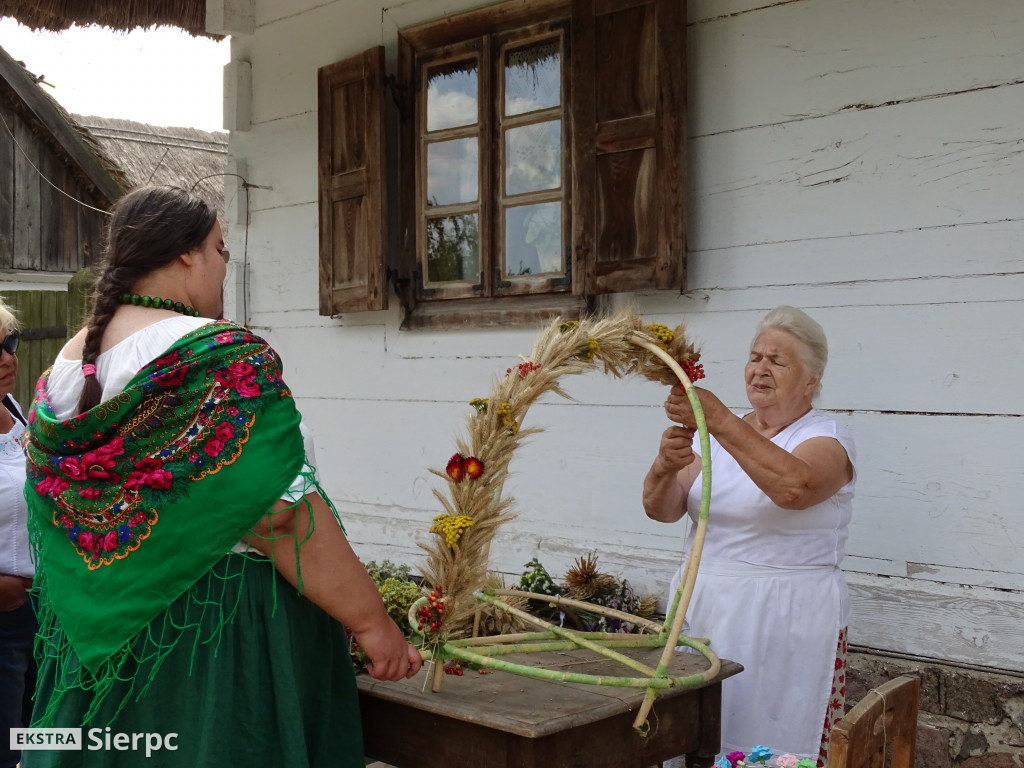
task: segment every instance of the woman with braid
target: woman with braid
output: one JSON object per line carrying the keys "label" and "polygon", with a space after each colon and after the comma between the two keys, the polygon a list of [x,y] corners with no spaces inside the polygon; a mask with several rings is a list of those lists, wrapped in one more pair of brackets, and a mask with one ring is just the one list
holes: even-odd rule
{"label": "woman with braid", "polygon": [[[291,393],[281,378],[281,360],[263,339],[221,318],[227,256],[215,214],[200,198],[174,187],[145,187],[129,193],[115,205],[109,225],[106,259],[97,281],[93,314],[40,380],[29,418],[27,499],[39,590],[41,660],[33,726],[83,728],[81,751],[26,751],[23,766],[136,766],[159,754],[158,765],[231,765],[289,767],[364,765],[357,697],[345,626],[370,657],[369,673],[377,679],[396,680],[416,674],[421,659],[388,616],[375,586],[348,544],[333,507],[318,486]],[[133,733],[164,736],[153,753],[154,737],[131,739]]]}

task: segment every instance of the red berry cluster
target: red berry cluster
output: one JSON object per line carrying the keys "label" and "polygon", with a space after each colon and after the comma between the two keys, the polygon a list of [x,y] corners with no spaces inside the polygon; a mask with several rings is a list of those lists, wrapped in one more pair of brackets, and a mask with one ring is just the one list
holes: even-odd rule
{"label": "red berry cluster", "polygon": [[680,365],[692,383],[704,378],[705,376],[703,365],[691,362],[684,362]]}
{"label": "red berry cluster", "polygon": [[461,454],[457,453],[450,458],[446,466],[446,473],[454,482],[459,483],[466,477],[473,479],[480,477],[484,470],[484,465],[482,461],[473,456],[465,457]]}
{"label": "red berry cluster", "polygon": [[434,590],[431,591],[428,596],[428,603],[422,606],[417,610],[416,615],[418,622],[417,626],[418,630],[422,632],[426,627],[429,632],[436,633],[441,627],[443,619],[444,609],[441,585],[436,585]]}
{"label": "red berry cluster", "polygon": [[444,666],[444,673],[449,675],[453,674],[461,677],[464,673],[464,671],[459,660],[453,660]]}
{"label": "red berry cluster", "polygon": [[[518,364],[517,369],[521,377],[526,377],[528,374],[541,368],[541,364],[528,361]],[[514,369],[508,368],[506,372],[506,377],[510,375]]]}

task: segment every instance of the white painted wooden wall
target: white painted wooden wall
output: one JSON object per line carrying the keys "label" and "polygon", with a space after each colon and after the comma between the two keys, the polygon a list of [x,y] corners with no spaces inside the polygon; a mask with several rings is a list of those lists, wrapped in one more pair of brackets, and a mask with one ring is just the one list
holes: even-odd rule
{"label": "white painted wooden wall", "polygon": [[[635,301],[650,322],[686,322],[703,345],[708,384],[731,406],[743,408],[742,368],[754,324],[770,307],[787,302],[807,309],[830,334],[831,357],[820,405],[851,428],[859,445],[859,484],[846,568],[856,608],[850,640],[864,647],[1024,671],[1024,399],[1018,393],[1024,370],[1024,8],[1018,0],[689,0],[689,287],[686,293],[617,297],[612,305]],[[251,227],[231,226],[232,268],[249,267],[233,280],[234,317],[241,319],[245,285],[247,318],[279,348],[301,409],[314,430],[322,476],[361,557],[416,563],[432,517],[439,512],[428,467],[443,468],[474,397],[487,395],[492,377],[531,348],[537,329],[470,332],[400,332],[400,310],[322,319],[317,314],[316,69],[383,42],[393,63],[397,29],[482,4],[477,0],[409,0],[387,9],[365,0],[256,0],[254,31],[233,37],[227,102],[247,112],[225,120],[250,129],[231,133],[231,151],[251,184]],[[535,555],[558,575],[580,554],[595,551],[606,570],[626,576],[641,590],[663,592],[679,559],[684,526],[652,523],[642,513],[639,488],[664,426],[661,386],[589,376],[567,384],[577,402],[547,401],[532,408],[528,423],[549,427],[516,457],[507,490],[519,500],[520,517],[501,531],[492,550],[494,567],[515,574]],[[244,221],[244,199],[227,202]],[[252,93],[230,93],[237,82]]]}

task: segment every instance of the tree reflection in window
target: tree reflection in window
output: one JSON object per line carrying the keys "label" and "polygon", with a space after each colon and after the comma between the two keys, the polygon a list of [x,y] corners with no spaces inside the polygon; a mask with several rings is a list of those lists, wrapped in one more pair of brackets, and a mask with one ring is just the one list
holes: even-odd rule
{"label": "tree reflection in window", "polygon": [[480,277],[479,230],[476,214],[427,218],[427,250],[428,282],[468,281],[477,282]]}

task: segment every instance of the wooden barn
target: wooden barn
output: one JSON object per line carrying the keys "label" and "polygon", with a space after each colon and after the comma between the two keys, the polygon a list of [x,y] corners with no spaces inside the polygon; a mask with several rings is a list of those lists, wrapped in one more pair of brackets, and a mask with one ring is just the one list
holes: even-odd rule
{"label": "wooden barn", "polygon": [[68,284],[74,276],[89,267],[101,253],[104,221],[111,202],[130,188],[126,176],[91,135],[44,92],[35,75],[0,48],[0,254],[0,292],[19,315],[24,342],[19,354],[20,368],[15,398],[23,404],[28,402],[36,378],[48,366],[82,313],[82,291],[74,289],[70,320]]}
{"label": "wooden barn", "polygon": [[128,190],[148,183],[177,185],[193,189],[215,206],[224,219],[224,175],[227,163],[227,134],[184,127],[160,127],[129,120],[69,114],[46,92],[36,76],[0,48],[0,207],[0,292],[18,313],[23,327],[23,345],[19,353],[20,370],[15,399],[25,404],[37,376],[46,368],[67,337],[79,328],[90,278],[89,268],[100,255],[107,211],[112,201]]}
{"label": "wooden barn", "polygon": [[[367,0],[183,0],[177,3],[0,2],[0,12],[51,30],[91,22],[122,29],[165,22],[198,34],[231,35],[231,60],[225,69],[225,126],[229,131],[228,219],[233,253],[228,315],[264,333],[282,353],[288,381],[315,436],[323,480],[361,557],[416,564],[438,505],[432,493],[473,400],[530,349],[542,323],[596,309],[635,306],[649,322],[685,323],[702,345],[708,385],[732,408],[747,406],[741,376],[755,321],[779,303],[805,307],[829,333],[830,361],[819,406],[850,428],[858,444],[858,491],[844,568],[853,598],[850,700],[882,680],[911,670],[923,679],[917,765],[932,768],[1020,768],[1024,763],[1024,407],[1011,390],[1024,362],[1024,19],[1019,0],[508,0],[408,0],[385,7]],[[575,401],[541,401],[530,410],[531,425],[545,428],[515,460],[505,490],[517,499],[518,518],[499,532],[490,555],[493,568],[514,577],[533,556],[558,575],[580,555],[596,552],[603,568],[661,595],[680,560],[685,529],[648,521],[641,508],[640,487],[665,425],[660,385],[584,376],[565,385]],[[527,113],[501,101],[507,68],[531,73],[518,85],[544,103]],[[440,94],[458,119],[438,122],[431,106]],[[506,172],[505,161],[515,153],[536,174]]]}

